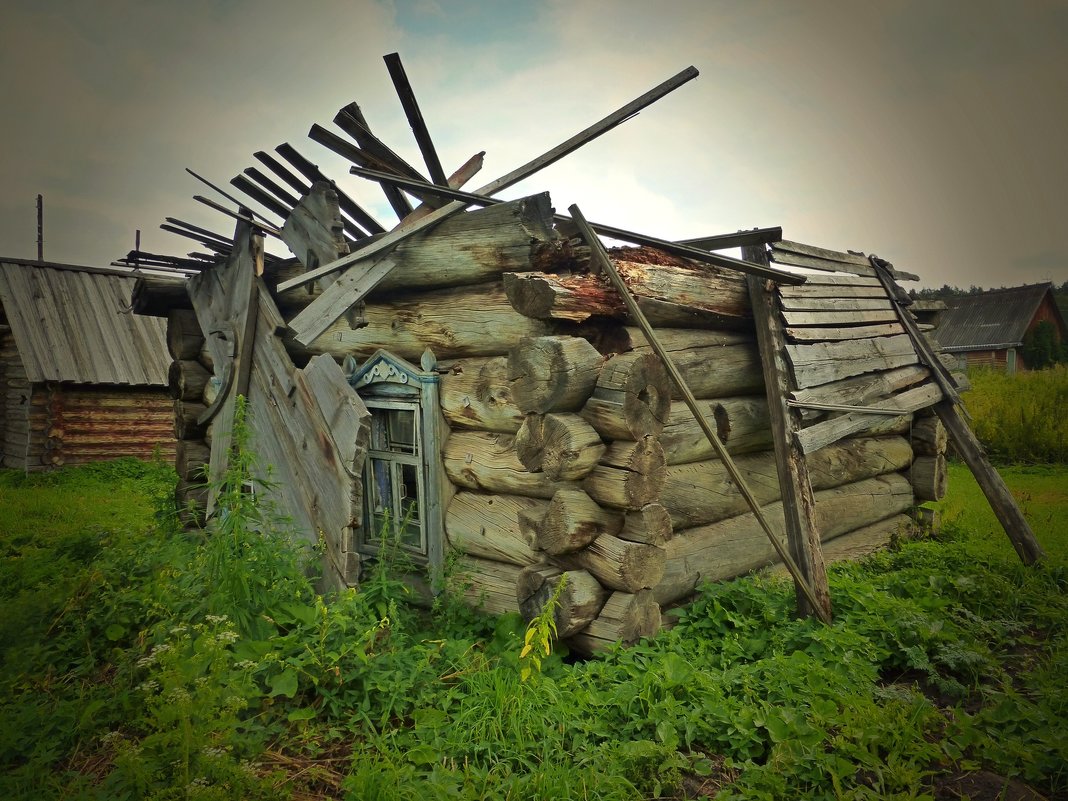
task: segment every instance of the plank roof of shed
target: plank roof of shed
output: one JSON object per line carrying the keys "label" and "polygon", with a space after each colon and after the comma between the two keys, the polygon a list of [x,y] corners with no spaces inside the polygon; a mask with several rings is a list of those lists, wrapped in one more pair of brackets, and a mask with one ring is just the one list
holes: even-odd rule
{"label": "plank roof of shed", "polygon": [[946,298],[947,310],[943,312],[935,335],[944,350],[951,352],[979,349],[996,349],[1019,346],[1045,295],[1053,290],[1049,282],[988,291],[977,294]]}
{"label": "plank roof of shed", "polygon": [[145,386],[166,386],[169,361],[166,345],[166,320],[133,314],[128,311],[136,277],[111,270],[0,258],[0,301],[30,382],[52,381],[89,384]]}

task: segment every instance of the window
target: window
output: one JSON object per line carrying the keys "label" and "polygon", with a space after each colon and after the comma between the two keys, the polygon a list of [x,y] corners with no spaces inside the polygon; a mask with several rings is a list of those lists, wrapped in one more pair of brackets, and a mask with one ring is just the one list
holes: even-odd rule
{"label": "window", "polygon": [[428,555],[425,510],[425,488],[419,403],[395,400],[380,400],[367,398],[366,405],[371,414],[371,434],[366,466],[364,473],[366,522],[363,532],[366,545],[373,545],[386,526],[389,534],[398,536],[401,546],[423,557]]}

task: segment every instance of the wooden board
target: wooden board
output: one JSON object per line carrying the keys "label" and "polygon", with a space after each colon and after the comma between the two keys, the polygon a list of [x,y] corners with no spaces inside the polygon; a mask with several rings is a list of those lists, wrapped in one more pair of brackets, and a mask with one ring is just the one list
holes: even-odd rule
{"label": "wooden board", "polygon": [[876,285],[865,285],[859,286],[835,283],[818,283],[814,282],[799,286],[783,286],[779,288],[779,294],[783,299],[818,298],[873,298],[886,299],[886,292],[883,287]]}
{"label": "wooden board", "polygon": [[892,309],[888,310],[840,311],[783,311],[782,316],[788,326],[819,326],[826,327],[873,324],[878,323],[898,323],[897,313]]}
{"label": "wooden board", "polygon": [[787,357],[793,371],[796,386],[802,389],[864,373],[890,369],[919,362],[910,338],[903,335],[828,343],[792,344],[786,346]]}
{"label": "wooden board", "polygon": [[883,295],[882,297],[864,297],[843,299],[838,297],[812,297],[808,296],[792,297],[782,297],[781,302],[783,310],[794,311],[836,311],[845,308],[858,311],[887,310],[892,309],[892,303]]}
{"label": "wooden board", "polygon": [[784,329],[786,335],[791,341],[800,342],[835,341],[899,335],[905,333],[904,327],[899,323],[881,323],[883,324],[837,327],[815,327],[811,328],[797,327],[788,327]]}

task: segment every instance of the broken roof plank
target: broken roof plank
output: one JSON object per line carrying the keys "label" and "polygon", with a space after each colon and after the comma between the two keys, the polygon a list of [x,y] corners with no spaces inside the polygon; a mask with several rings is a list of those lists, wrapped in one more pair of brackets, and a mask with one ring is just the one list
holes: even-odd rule
{"label": "broken roof plank", "polygon": [[781,240],[782,228],[777,226],[774,227],[758,228],[745,231],[739,231],[734,234],[726,234],[677,240],[678,244],[709,250],[765,244]]}
{"label": "broken roof plank", "polygon": [[[387,163],[373,153],[350,143],[328,130],[317,124],[313,124],[308,133],[309,138],[348,160],[358,164],[375,164],[389,170],[398,169],[392,162]],[[388,192],[383,187],[387,200],[400,220],[412,211],[411,204],[400,191],[391,187]],[[340,112],[335,118],[335,122],[344,115]],[[352,125],[352,130],[358,130],[358,125]],[[406,166],[406,162],[400,161]]]}
{"label": "broken roof plank", "polygon": [[[469,159],[449,177],[448,184],[450,188],[459,189],[478,173],[483,166],[485,151],[481,151]],[[440,203],[434,202],[428,202],[424,200],[418,207],[400,221],[398,227],[414,222],[430,213],[435,209],[440,207]]]}
{"label": "broken roof plank", "polygon": [[343,211],[366,230],[354,235],[358,238],[366,238],[367,234],[381,233],[385,230],[380,223],[341,190],[310,161],[302,155],[289,143],[283,143],[274,148],[278,153],[309,181],[323,181],[334,184],[334,188],[338,195],[339,203]]}
{"label": "broken roof plank", "polygon": [[433,182],[444,187],[448,182],[409,81],[398,53],[395,52],[384,56],[385,63],[418,146]]}
{"label": "broken roof plank", "polygon": [[[561,159],[570,153],[619,125],[641,110],[698,75],[697,69],[691,66],[546,152],[479,189],[477,194],[491,195],[513,185]],[[402,240],[467,207],[468,203],[461,201],[453,201],[412,224],[388,234],[375,242],[343,258],[279,285],[279,292],[315,281],[322,276],[368,259],[393,247]],[[351,302],[358,302],[359,298],[354,298]],[[335,291],[336,284],[329,289]],[[334,321],[326,322],[327,327]]]}
{"label": "broken roof plank", "polygon": [[[805,276],[735,259],[678,243],[598,223],[589,223],[593,230],[602,235],[640,245],[653,247],[668,253],[787,284],[800,285],[806,282]],[[458,201],[486,206],[500,204],[500,200],[473,193],[449,190],[422,182],[419,186],[427,193],[437,193],[445,197],[457,197]],[[350,169],[352,173],[384,181],[392,181],[407,186],[417,182],[375,171],[355,167]],[[572,224],[572,218],[557,213],[553,218],[559,223]],[[734,240],[738,234],[729,234],[724,239]],[[714,238],[705,238],[706,243]]]}
{"label": "broken roof plank", "polygon": [[264,151],[256,151],[253,155],[257,159],[288,185],[302,196],[308,191],[309,185],[293,174],[272,156]]}
{"label": "broken roof plank", "polygon": [[280,202],[291,208],[295,207],[299,201],[299,196],[295,197],[255,167],[250,167],[243,170],[244,174],[257,183],[264,189],[270,192]]}
{"label": "broken roof plank", "polygon": [[[195,172],[186,166],[186,172],[241,208],[245,208],[245,204],[240,200],[207,179]],[[212,207],[225,213],[232,215],[233,213],[216,203],[200,196],[194,196],[195,200],[199,200]],[[251,209],[247,209],[252,218],[257,218],[266,224],[271,225],[270,221],[266,217]],[[258,224],[253,221],[253,224]]]}
{"label": "broken roof plank", "polygon": [[235,212],[208,198],[195,194],[192,199],[207,206],[236,220],[246,222],[258,229],[281,239],[281,231],[271,224],[258,221],[251,216],[257,214],[239,201],[235,200],[239,207],[239,212]]}
{"label": "broken roof plank", "polygon": [[230,180],[231,185],[243,192],[281,218],[283,222],[288,216],[291,210],[266,192],[243,176],[237,175]]}

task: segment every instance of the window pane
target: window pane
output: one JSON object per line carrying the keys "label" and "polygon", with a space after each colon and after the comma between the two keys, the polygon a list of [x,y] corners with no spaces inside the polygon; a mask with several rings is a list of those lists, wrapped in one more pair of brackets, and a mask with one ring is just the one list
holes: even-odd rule
{"label": "window pane", "polygon": [[376,514],[390,510],[392,506],[392,479],[388,461],[372,458],[371,463],[372,472],[371,507]]}
{"label": "window pane", "polygon": [[407,409],[389,409],[389,419],[390,451],[413,454],[417,453],[415,434],[415,415],[413,410]]}
{"label": "window pane", "polygon": [[389,441],[387,429],[387,425],[386,410],[374,408],[370,408],[371,420],[370,448],[374,450],[384,451],[389,450]]}

